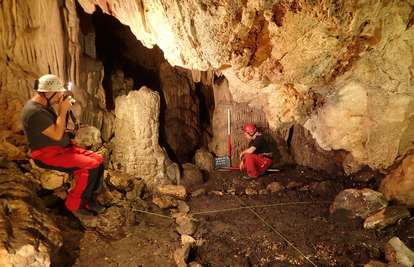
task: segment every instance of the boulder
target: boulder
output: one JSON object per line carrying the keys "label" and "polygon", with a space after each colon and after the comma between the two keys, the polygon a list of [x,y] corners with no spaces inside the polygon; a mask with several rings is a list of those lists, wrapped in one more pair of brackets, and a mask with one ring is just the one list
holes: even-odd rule
{"label": "boulder", "polygon": [[405,244],[397,237],[393,237],[386,245],[384,249],[385,253],[385,257],[388,261],[395,262],[399,264],[404,267],[410,267],[414,266],[414,252],[407,248]]}
{"label": "boulder", "polygon": [[274,182],[270,183],[267,187],[267,189],[271,191],[273,193],[281,191],[285,189],[281,183],[277,182]]}
{"label": "boulder", "polygon": [[[186,243],[182,245],[181,248],[177,249],[174,253],[174,259],[175,263],[179,266],[183,266],[180,264],[186,263],[191,249],[191,245],[190,243]],[[186,266],[185,264],[184,266]]]}
{"label": "boulder", "polygon": [[154,193],[157,194],[165,195],[166,196],[170,196],[177,199],[184,200],[186,199],[187,195],[187,191],[185,187],[181,185],[175,186],[177,185],[161,185],[157,187]]}
{"label": "boulder", "polygon": [[388,203],[384,195],[371,189],[365,188],[361,190],[355,189],[346,189],[340,192],[335,198],[334,202],[329,209],[331,214],[339,210],[344,210],[348,211],[349,218],[360,217],[364,219],[388,206]]}
{"label": "boulder", "polygon": [[384,228],[389,225],[392,224],[396,223],[398,220],[408,218],[410,217],[410,213],[406,206],[404,205],[397,205],[395,206],[390,206],[385,208],[379,212],[367,218],[364,223],[364,228],[369,229],[380,229]]}
{"label": "boulder", "polygon": [[198,166],[200,170],[209,172],[214,170],[214,158],[212,154],[206,149],[205,148],[201,148],[197,150],[195,156],[195,162],[197,166]]}
{"label": "boulder", "polygon": [[107,179],[108,183],[118,190],[124,190],[128,187],[133,183],[130,178],[126,175],[120,172],[108,169],[108,177]]}
{"label": "boulder", "polygon": [[94,126],[86,125],[82,125],[84,126],[80,127],[75,136],[74,141],[73,139],[74,144],[84,149],[95,151],[96,151],[102,146],[101,131],[95,127]]}
{"label": "boulder", "polygon": [[158,206],[159,207],[163,209],[171,208],[176,207],[179,205],[176,199],[172,197],[168,196],[163,196],[159,198],[154,198],[152,202]]}
{"label": "boulder", "polygon": [[0,157],[2,157],[6,159],[8,161],[21,160],[26,159],[26,153],[17,147],[7,141],[0,141]]}
{"label": "boulder", "polygon": [[188,188],[198,185],[202,184],[204,183],[203,176],[198,166],[190,163],[186,163],[182,165],[183,170],[182,172],[182,176],[179,182],[179,184],[184,186]]}
{"label": "boulder", "polygon": [[399,166],[391,173],[384,178],[381,182],[380,188],[377,190],[380,192],[386,197],[388,201],[395,201],[399,204],[403,204],[410,208],[414,208],[414,155],[407,155],[403,160]]}
{"label": "boulder", "polygon": [[30,172],[34,177],[40,181],[42,188],[50,190],[54,190],[57,189],[62,186],[66,183],[68,183],[72,180],[73,176],[71,176],[67,173],[54,170],[46,169],[41,168],[36,165],[32,159],[30,161],[32,169],[31,168]]}
{"label": "boulder", "polygon": [[187,215],[181,215],[176,218],[176,222],[178,225],[177,229],[176,227],[177,232],[181,235],[187,235],[191,236],[192,235],[196,232],[197,228],[196,224],[195,224],[194,220],[191,216]]}

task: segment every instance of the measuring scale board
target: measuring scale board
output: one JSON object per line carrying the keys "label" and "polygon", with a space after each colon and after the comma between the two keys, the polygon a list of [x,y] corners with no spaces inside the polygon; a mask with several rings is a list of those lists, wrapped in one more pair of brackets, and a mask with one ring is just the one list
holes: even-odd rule
{"label": "measuring scale board", "polygon": [[223,168],[227,168],[231,166],[231,162],[229,157],[227,156],[223,157],[216,157],[214,158],[215,162],[215,167],[216,169]]}

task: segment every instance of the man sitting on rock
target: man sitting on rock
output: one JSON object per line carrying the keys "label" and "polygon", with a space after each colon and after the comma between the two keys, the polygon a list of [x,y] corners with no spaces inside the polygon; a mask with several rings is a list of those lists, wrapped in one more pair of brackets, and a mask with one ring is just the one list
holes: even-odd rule
{"label": "man sitting on rock", "polygon": [[[35,87],[37,94],[30,100],[26,104],[21,113],[23,129],[28,140],[28,146],[31,151],[31,155],[36,165],[42,168],[56,170],[77,176],[76,186],[69,193],[64,205],[76,216],[80,218],[87,218],[104,212],[105,208],[96,200],[96,196],[99,194],[102,187],[102,179],[104,168],[102,157],[89,151],[80,148],[73,145],[66,131],[67,115],[72,105],[70,96],[65,98],[63,92],[66,90],[62,81],[58,76],[52,75],[45,75],[36,81]],[[57,114],[51,105],[58,103],[58,109]]]}
{"label": "man sitting on rock", "polygon": [[260,175],[258,174],[263,175],[267,169],[272,163],[273,159],[269,145],[260,133],[256,131],[256,127],[251,124],[246,124],[243,128],[244,135],[249,141],[249,147],[241,152],[239,157],[240,159],[240,170],[246,169],[248,175],[242,177],[247,180],[250,180],[256,178]]}

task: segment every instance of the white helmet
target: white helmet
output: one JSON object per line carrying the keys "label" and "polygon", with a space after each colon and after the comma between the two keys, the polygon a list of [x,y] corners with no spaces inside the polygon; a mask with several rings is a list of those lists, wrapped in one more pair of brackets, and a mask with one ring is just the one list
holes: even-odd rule
{"label": "white helmet", "polygon": [[35,89],[39,92],[58,92],[67,91],[65,90],[63,81],[57,76],[55,75],[47,74],[49,75],[45,75],[40,78],[39,77],[38,83],[36,80],[37,87],[37,89],[35,84]]}

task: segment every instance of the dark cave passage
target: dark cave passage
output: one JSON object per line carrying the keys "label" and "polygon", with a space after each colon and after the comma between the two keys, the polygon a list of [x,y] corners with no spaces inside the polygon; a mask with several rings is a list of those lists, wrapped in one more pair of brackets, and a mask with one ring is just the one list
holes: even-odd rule
{"label": "dark cave passage", "polygon": [[[97,10],[92,14],[92,19],[96,32],[96,38],[95,43],[96,47],[97,59],[103,63],[105,72],[103,84],[107,97],[112,96],[111,83],[111,75],[116,71],[120,70],[124,73],[125,77],[132,78],[134,82],[134,90],[139,90],[142,86],[146,86],[160,93],[160,82],[156,70],[159,64],[165,61],[162,51],[156,46],[152,49],[147,48],[134,36],[129,27],[124,25],[112,16],[104,14],[97,6]],[[140,58],[141,53],[154,59],[154,65],[144,59]],[[114,103],[113,99],[107,99],[107,108],[114,109]],[[153,65],[152,69],[146,68],[146,65]]]}
{"label": "dark cave passage", "polygon": [[[114,17],[106,14],[97,6],[95,11],[92,15],[85,13],[81,7],[77,5],[78,14],[80,19],[80,27],[84,33],[91,33],[95,35],[95,39],[96,59],[102,62],[104,69],[104,76],[102,82],[106,97],[106,108],[109,110],[115,110],[115,99],[121,92],[126,94],[128,90],[139,90],[143,85],[159,93],[160,97],[160,115],[159,142],[160,146],[164,147],[170,159],[178,163],[190,162],[194,156],[197,149],[208,146],[205,141],[196,146],[193,151],[189,151],[188,154],[181,154],[174,150],[175,144],[169,144],[167,140],[168,131],[165,127],[166,119],[168,110],[166,97],[162,87],[162,82],[159,76],[160,65],[166,62],[163,52],[157,45],[151,49],[147,48],[137,39],[128,26],[124,25]],[[212,88],[201,83],[195,83],[195,89],[194,96],[198,98],[199,108],[199,123],[200,133],[205,132],[208,128],[211,136],[211,121],[214,110],[214,100]],[[122,71],[124,80],[133,81],[133,88],[113,88],[114,84],[113,77],[120,74]],[[185,118],[177,118],[185,122]],[[180,86],[178,83],[177,89],[178,91]],[[119,87],[119,83],[115,85]]]}

